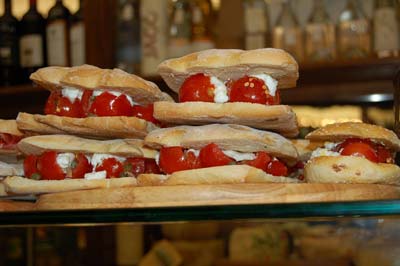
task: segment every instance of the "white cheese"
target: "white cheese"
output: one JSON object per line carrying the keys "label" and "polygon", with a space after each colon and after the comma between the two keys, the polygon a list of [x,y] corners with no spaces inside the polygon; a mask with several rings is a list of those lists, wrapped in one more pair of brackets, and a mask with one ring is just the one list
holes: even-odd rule
{"label": "white cheese", "polygon": [[311,159],[316,157],[327,156],[340,156],[340,153],[333,151],[330,150],[325,148],[318,148],[312,152],[310,160]]}
{"label": "white cheese", "polygon": [[73,161],[74,161],[75,157],[76,156],[72,153],[61,153],[57,155],[56,160],[57,164],[61,167],[64,173],[66,173],[68,168],[70,168]]}
{"label": "white cheese", "polygon": [[270,75],[266,74],[257,74],[255,75],[251,75],[251,77],[254,77],[263,80],[266,86],[268,87],[269,93],[271,96],[275,96],[278,84],[278,81],[271,77]]}
{"label": "white cheese", "polygon": [[324,145],[326,149],[331,150],[332,150],[336,147],[337,143],[329,142],[325,142]]}
{"label": "white cheese", "polygon": [[[122,93],[117,91],[113,91],[107,90],[107,92],[117,97],[118,97],[124,93]],[[134,102],[131,96],[124,94],[125,95],[132,106],[137,105],[139,104],[135,102]],[[104,92],[106,91],[98,90],[94,90],[93,92],[93,96],[96,97],[98,96]]]}
{"label": "white cheese", "polygon": [[229,98],[227,94],[227,89],[224,83],[216,77],[212,76],[210,79],[211,84],[213,84],[215,88],[214,91],[214,102],[217,103],[223,103],[228,102]]}
{"label": "white cheese", "polygon": [[82,100],[83,90],[71,87],[64,86],[61,91],[63,97],[65,97],[69,99],[72,104],[76,99]]}
{"label": "white cheese", "polygon": [[158,151],[157,154],[155,156],[155,160],[157,165],[159,165],[159,162],[160,154]]}
{"label": "white cheese", "polygon": [[190,149],[189,148],[188,152],[193,152],[197,158],[199,156],[200,150]]}
{"label": "white cheese", "polygon": [[230,157],[237,161],[250,160],[254,160],[256,157],[257,156],[253,153],[244,153],[231,150],[223,150],[223,153],[229,157]]}
{"label": "white cheese", "polygon": [[94,169],[99,165],[101,165],[103,161],[104,160],[110,158],[114,158],[118,161],[120,162],[124,162],[125,160],[125,158],[123,157],[107,154],[96,154],[98,153],[92,155],[91,162],[89,163],[91,163]]}
{"label": "white cheese", "polygon": [[88,173],[87,172],[84,176],[84,178],[87,180],[97,180],[106,179],[107,173],[104,169],[103,171]]}

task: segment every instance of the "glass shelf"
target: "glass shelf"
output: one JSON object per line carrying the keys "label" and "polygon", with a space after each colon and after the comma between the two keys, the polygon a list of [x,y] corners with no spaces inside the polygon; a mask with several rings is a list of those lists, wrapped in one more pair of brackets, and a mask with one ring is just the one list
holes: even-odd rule
{"label": "glass shelf", "polygon": [[350,218],[392,216],[400,215],[400,200],[385,200],[383,201],[332,202],[317,203],[279,204],[241,205],[208,206],[190,207],[135,208],[123,209],[108,209],[61,211],[38,211],[16,212],[4,212],[0,213],[0,226],[17,225],[37,225],[96,224],[119,223],[131,222],[136,223],[151,223],[185,221],[226,220],[280,219],[300,218],[310,221],[323,218],[336,219],[344,217]]}

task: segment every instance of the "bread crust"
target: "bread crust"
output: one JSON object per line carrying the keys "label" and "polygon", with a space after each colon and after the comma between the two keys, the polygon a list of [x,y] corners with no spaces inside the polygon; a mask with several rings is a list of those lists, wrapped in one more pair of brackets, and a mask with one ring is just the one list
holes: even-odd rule
{"label": "bread crust", "polygon": [[103,69],[89,65],[83,65],[81,66],[67,68],[54,66],[42,68],[31,74],[30,79],[42,87],[49,90],[60,90],[64,86],[92,90],[110,90],[119,91],[133,97],[134,101],[143,104],[147,104],[162,100],[165,101],[174,101],[168,94],[162,92],[154,82],[147,81],[136,75],[130,74],[118,69]]}
{"label": "bread crust", "polygon": [[3,183],[5,187],[7,193],[18,194],[34,194],[53,193],[70,191],[79,190],[84,190],[100,188],[111,188],[120,187],[137,186],[137,180],[132,177],[126,177],[107,179],[96,180],[76,179],[52,180],[34,180],[26,178],[19,176],[11,176],[4,179]]}
{"label": "bread crust", "polygon": [[51,150],[58,152],[69,152],[78,153],[80,152],[89,154],[96,153],[102,153],[123,156],[136,156],[142,157],[143,155],[141,148],[143,145],[141,140],[129,142],[121,139],[107,140],[100,140],[86,139],[69,135],[39,135],[26,138],[20,141],[18,145],[19,150],[25,154],[39,155],[46,151]]}
{"label": "bread crust", "polygon": [[257,168],[246,165],[230,165],[226,166],[221,166],[179,171],[169,175],[149,174],[142,174],[137,177],[138,185],[141,186],[180,185],[193,185],[216,184],[227,184],[250,183],[298,183],[297,179],[280,176],[273,176]]}
{"label": "bread crust", "polygon": [[297,151],[299,156],[299,160],[305,162],[309,160],[313,151],[318,148],[324,147],[324,142],[322,141],[314,141],[303,139],[292,139],[290,140],[295,147]]}
{"label": "bread crust", "polygon": [[0,177],[10,176],[15,175],[22,175],[24,174],[23,165],[20,163],[8,163],[0,161]]}
{"label": "bread crust", "polygon": [[256,128],[276,131],[287,137],[293,137],[299,134],[296,115],[290,107],[286,105],[275,105],[269,106],[260,104],[239,102],[229,103],[190,102],[179,103],[163,102],[156,102],[154,105],[154,117],[160,121],[170,124],[183,125],[203,125],[212,123],[237,124],[249,126]]}
{"label": "bread crust", "polygon": [[23,136],[24,134],[19,130],[18,129],[17,125],[16,120],[8,120],[0,119],[0,133],[5,133],[17,136]]}
{"label": "bread crust", "polygon": [[144,138],[147,133],[157,128],[154,124],[145,120],[135,117],[118,116],[112,117],[98,117],[76,118],[65,117],[53,115],[43,115],[23,113],[19,113],[17,119],[18,128],[23,131],[44,134],[72,134],[87,137],[104,139],[111,138]]}
{"label": "bread crust", "polygon": [[337,123],[328,125],[324,127],[318,129],[310,133],[306,137],[306,139],[322,141],[338,142],[344,140],[348,138],[355,138],[370,139],[376,142],[381,143],[385,145],[395,151],[400,151],[400,141],[394,132],[388,129],[375,125],[365,123],[351,122],[346,122],[344,123]]}
{"label": "bread crust", "polygon": [[290,88],[295,87],[298,77],[298,64],[292,56],[281,49],[267,48],[246,51],[234,49],[214,49],[206,50],[186,55],[182,57],[170,59],[163,62],[158,66],[158,72],[170,88],[174,91],[178,93],[183,82],[190,76],[197,73],[203,73],[211,76],[215,76],[225,82],[229,80],[235,80],[247,75],[252,75],[264,73],[271,75],[274,79],[278,80],[278,88]]}
{"label": "bread crust", "polygon": [[304,174],[306,182],[313,183],[368,183],[377,184],[400,185],[400,167],[394,164],[376,163],[372,162],[365,158],[353,156],[324,156],[311,159],[305,166]]}
{"label": "bread crust", "polygon": [[230,124],[223,125],[221,124],[211,124],[202,126],[180,126],[168,128],[163,128],[150,132],[145,138],[145,144],[150,147],[158,149],[164,146],[180,146],[187,148],[199,149],[211,143],[215,143],[222,149],[229,150],[233,150],[241,152],[252,152],[265,151],[275,157],[297,160],[298,155],[296,149],[290,141],[278,134],[266,131],[257,130],[246,126]]}

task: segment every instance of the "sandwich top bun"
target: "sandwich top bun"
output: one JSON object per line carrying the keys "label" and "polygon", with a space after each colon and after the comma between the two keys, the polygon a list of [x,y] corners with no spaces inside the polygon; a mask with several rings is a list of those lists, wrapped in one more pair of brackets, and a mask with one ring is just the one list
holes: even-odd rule
{"label": "sandwich top bun", "polygon": [[23,133],[18,129],[17,125],[16,120],[8,120],[0,119],[0,133],[4,133],[9,134],[16,136],[23,136]]}
{"label": "sandwich top bun", "polygon": [[125,156],[136,156],[141,157],[154,158],[157,152],[148,148],[144,148],[142,140],[124,140],[120,139],[112,140],[99,140],[85,139],[69,135],[43,135],[39,136],[34,136],[26,138],[20,141],[18,145],[19,150],[25,154],[39,155],[49,150],[60,152],[87,153],[98,153]]}
{"label": "sandwich top bun", "polygon": [[400,141],[394,132],[385,128],[375,125],[368,124],[364,123],[354,122],[346,122],[344,123],[337,123],[328,125],[324,127],[318,129],[308,134],[305,138],[315,141],[324,141],[337,142],[342,141],[348,138],[353,138],[370,139],[375,142],[384,144],[387,147],[395,151],[400,151]]}
{"label": "sandwich top bun", "polygon": [[71,67],[60,67],[54,66],[42,68],[31,74],[30,79],[44,88],[52,91],[62,89],[62,87],[71,87],[89,90],[110,90],[122,92],[133,97],[134,101],[140,104],[148,104],[157,101],[174,101],[168,94],[161,92],[157,85],[149,81],[143,79],[136,75],[130,74],[118,69],[103,69],[89,65],[81,65],[83,66]]}
{"label": "sandwich top bun", "polygon": [[234,49],[211,49],[189,54],[183,57],[170,59],[163,62],[158,66],[158,71],[166,83],[173,91],[178,92],[183,82],[190,76],[194,74],[201,73],[214,76],[225,82],[232,79],[234,80],[242,77],[246,75],[252,75],[264,73],[271,76],[278,81],[278,88],[290,88],[295,87],[298,77],[298,65],[294,58],[289,54],[281,49],[267,48],[246,51]]}
{"label": "sandwich top bun", "polygon": [[298,155],[296,149],[290,141],[283,137],[275,133],[253,129],[246,126],[230,124],[211,124],[203,126],[182,126],[158,129],[151,132],[145,137],[145,144],[150,147],[158,149],[162,147],[180,146],[186,148],[200,149],[205,146],[211,143],[215,143],[219,148],[227,150],[233,150],[241,152],[252,152],[265,151],[272,155],[280,158],[293,159],[297,159]]}

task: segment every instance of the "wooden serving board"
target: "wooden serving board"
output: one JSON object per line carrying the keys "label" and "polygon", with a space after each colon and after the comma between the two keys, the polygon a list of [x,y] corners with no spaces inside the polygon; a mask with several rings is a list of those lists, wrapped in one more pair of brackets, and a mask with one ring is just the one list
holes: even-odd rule
{"label": "wooden serving board", "polygon": [[70,209],[115,208],[157,207],[188,206],[221,205],[254,204],[278,203],[320,202],[333,201],[350,201],[400,198],[400,187],[370,184],[305,184],[271,183],[267,184],[236,184],[214,185],[196,185],[133,187],[66,192],[41,195],[38,200],[36,207],[41,210]]}

